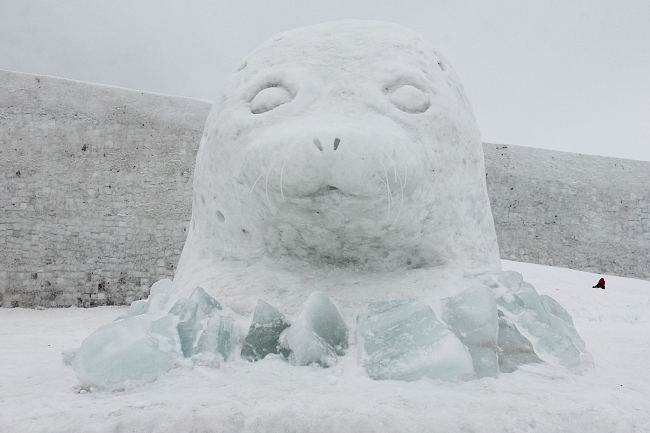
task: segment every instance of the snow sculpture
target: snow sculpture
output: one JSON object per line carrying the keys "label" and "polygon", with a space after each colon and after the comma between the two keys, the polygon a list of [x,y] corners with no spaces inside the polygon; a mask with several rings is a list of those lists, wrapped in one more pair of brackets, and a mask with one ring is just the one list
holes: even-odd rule
{"label": "snow sculpture", "polygon": [[[341,21],[302,28],[279,35],[254,50],[227,80],[221,99],[215,103],[207,121],[197,156],[194,181],[193,209],[190,228],[174,280],[174,294],[187,297],[198,285],[225,303],[236,303],[250,313],[259,297],[273,305],[287,305],[286,287],[302,275],[335,268],[341,277],[349,271],[404,276],[409,269],[439,270],[500,269],[499,254],[487,191],[480,134],[469,103],[452,67],[435,49],[412,32],[397,25],[379,22]],[[341,278],[334,298],[341,303],[354,298],[368,302],[395,294],[394,288],[380,295],[353,287],[356,278]],[[309,292],[300,291],[289,301],[294,312],[305,299]],[[419,297],[421,290],[408,283],[400,288]],[[313,288],[334,295],[328,281]]]}
{"label": "snow sculpture", "polygon": [[576,371],[592,363],[567,311],[549,297],[542,297],[516,272],[502,272],[486,186],[480,134],[460,81],[446,60],[434,48],[407,29],[383,22],[340,21],[303,28],[274,37],[253,51],[227,81],[222,97],[216,102],[207,121],[197,156],[191,225],[174,280],[155,283],[148,300],[135,302],[124,316],[91,334],[71,361],[82,384],[120,389],[131,381],[146,381],[186,361],[217,368],[234,356],[256,363],[273,354],[294,364],[332,366],[340,356],[358,356],[368,375],[375,379],[416,380],[425,376],[438,379],[496,376],[530,362],[554,362]]}

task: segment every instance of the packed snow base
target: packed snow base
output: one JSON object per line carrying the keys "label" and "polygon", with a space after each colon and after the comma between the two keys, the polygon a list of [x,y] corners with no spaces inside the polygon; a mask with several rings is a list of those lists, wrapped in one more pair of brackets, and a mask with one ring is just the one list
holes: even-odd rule
{"label": "packed snow base", "polygon": [[259,299],[252,318],[242,317],[224,308],[201,288],[197,288],[188,299],[179,299],[168,312],[161,311],[170,299],[171,280],[161,280],[154,285],[147,300],[134,302],[126,314],[97,330],[84,341],[76,354],[67,354],[83,388],[123,389],[141,382],[153,381],[161,374],[177,366],[191,364],[216,368],[237,358],[254,362],[272,356],[295,365],[316,365],[326,368],[335,366],[341,356],[356,356],[370,378],[412,381],[426,377],[434,379],[467,379],[485,377],[511,372],[521,365],[545,361],[561,365],[576,373],[594,364],[573,324],[572,317],[555,301],[547,295],[539,296],[534,288],[517,271],[479,273],[476,278],[483,283],[452,297],[443,299],[433,307],[412,299],[381,300],[368,304],[357,314],[356,323],[347,324],[333,301],[323,292],[313,292],[308,298],[298,316],[292,320],[264,301]]}

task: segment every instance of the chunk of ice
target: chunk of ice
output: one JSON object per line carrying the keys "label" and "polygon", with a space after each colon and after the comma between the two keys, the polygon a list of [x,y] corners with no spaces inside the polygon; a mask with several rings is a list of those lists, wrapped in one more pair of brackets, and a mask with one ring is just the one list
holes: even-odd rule
{"label": "chunk of ice", "polygon": [[199,338],[196,348],[195,353],[219,354],[225,362],[228,358],[232,349],[233,329],[233,320],[229,317],[219,316],[210,318]]}
{"label": "chunk of ice", "polygon": [[572,317],[559,303],[549,296],[545,295],[540,295],[541,300],[543,304],[544,308],[548,313],[553,315],[561,319],[567,323],[573,326],[573,321]]}
{"label": "chunk of ice", "polygon": [[172,284],[172,280],[168,279],[163,279],[158,281],[151,286],[149,296],[147,300],[148,304],[147,311],[148,314],[157,315],[165,312],[166,307],[170,297]]}
{"label": "chunk of ice", "polygon": [[170,290],[173,282],[169,279],[162,279],[153,284],[150,290],[150,294],[146,300],[139,300],[132,302],[129,308],[124,315],[120,316],[115,320],[120,320],[124,318],[138,316],[136,315],[147,314],[158,315],[163,312],[170,295]]}
{"label": "chunk of ice", "polygon": [[[573,371],[578,371],[593,364],[593,359],[586,351],[584,343],[577,333],[568,313],[550,298],[545,302],[550,306],[547,310],[543,300],[532,285],[523,281],[514,295],[508,294],[497,299],[497,303],[505,318],[518,330],[520,334],[532,343],[536,355],[545,361],[556,362]],[[556,311],[565,318],[561,319],[549,311]]]}
{"label": "chunk of ice", "polygon": [[519,283],[523,282],[523,277],[520,273],[513,271],[492,271],[489,272],[477,274],[474,276],[485,285],[493,289],[502,286],[508,289],[508,291],[514,291],[518,289]]}
{"label": "chunk of ice", "polygon": [[128,381],[151,381],[156,379],[159,374],[173,368],[180,355],[175,328],[175,320],[164,318],[152,321],[149,315],[140,315],[109,323],[101,327],[83,341],[79,350],[71,363],[82,386],[97,386],[112,389],[124,388]]}
{"label": "chunk of ice", "polygon": [[516,326],[506,319],[503,313],[499,310],[498,315],[499,319],[498,340],[498,358],[499,372],[508,373],[515,371],[518,366],[533,363],[542,362],[535,353],[532,343],[527,339],[517,330]]}
{"label": "chunk of ice", "polygon": [[497,307],[493,291],[486,286],[478,286],[469,289],[453,297],[443,300],[444,308],[442,318],[450,329],[467,347],[472,357],[476,377],[494,377],[498,376],[497,344],[498,324]]}
{"label": "chunk of ice", "polygon": [[132,302],[126,312],[122,315],[115,319],[116,321],[131,317],[137,316],[146,313],[148,306],[147,300],[137,300]]}
{"label": "chunk of ice", "polygon": [[321,292],[313,292],[308,298],[295,322],[281,334],[280,340],[283,347],[291,351],[290,359],[298,365],[307,365],[315,363],[325,366],[335,365],[337,356],[343,355],[348,346],[348,328],[336,307],[331,301],[327,295]]}
{"label": "chunk of ice", "polygon": [[249,329],[249,332],[244,341],[241,353],[242,357],[250,361],[257,361],[264,358],[267,354],[282,354],[286,359],[289,355],[289,351],[281,347],[279,340],[281,333],[290,326],[282,314],[274,307],[260,299],[257,304],[253,315],[253,319]]}
{"label": "chunk of ice", "polygon": [[425,376],[436,379],[445,379],[469,376],[473,374],[473,364],[471,355],[461,341],[438,320],[430,307],[414,300],[386,300],[372,303],[359,313],[357,320],[359,331],[363,340],[364,348],[369,358],[365,364],[366,373],[375,380],[389,379],[410,381],[417,380]]}
{"label": "chunk of ice", "polygon": [[[198,348],[198,339],[208,321],[213,310],[221,310],[220,303],[206,293],[201,287],[197,287],[189,298],[184,304],[182,309],[179,313],[179,320],[177,328],[180,339],[182,352],[185,357],[191,357],[193,354],[201,352]],[[176,306],[171,309],[175,310]]]}
{"label": "chunk of ice", "polygon": [[529,283],[522,281],[519,286],[519,288],[514,295],[521,300],[527,310],[532,310],[536,314],[539,321],[543,323],[549,323],[548,315],[541,299],[535,288]]}

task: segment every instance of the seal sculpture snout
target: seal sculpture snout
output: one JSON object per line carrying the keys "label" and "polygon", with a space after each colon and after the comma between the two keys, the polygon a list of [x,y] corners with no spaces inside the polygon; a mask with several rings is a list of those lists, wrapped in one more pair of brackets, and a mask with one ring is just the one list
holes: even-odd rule
{"label": "seal sculpture snout", "polygon": [[263,202],[275,201],[284,202],[289,198],[296,198],[321,195],[325,191],[337,190],[343,194],[361,197],[383,197],[408,195],[413,192],[419,178],[426,169],[422,162],[423,156],[406,132],[398,125],[379,126],[370,121],[365,125],[362,121],[353,126],[343,119],[334,119],[329,115],[328,127],[317,126],[308,129],[304,126],[316,123],[311,114],[285,122],[260,135],[250,146],[244,163],[242,178],[251,185],[251,197],[265,196]]}

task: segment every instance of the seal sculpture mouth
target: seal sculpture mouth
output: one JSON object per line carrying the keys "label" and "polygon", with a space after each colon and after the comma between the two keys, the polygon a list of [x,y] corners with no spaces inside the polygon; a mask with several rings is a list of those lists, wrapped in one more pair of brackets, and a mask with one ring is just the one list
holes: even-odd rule
{"label": "seal sculpture mouth", "polygon": [[307,195],[306,197],[325,197],[330,196],[334,194],[338,194],[342,195],[353,196],[353,194],[348,194],[342,191],[336,187],[331,185],[327,185],[314,191],[314,192]]}

